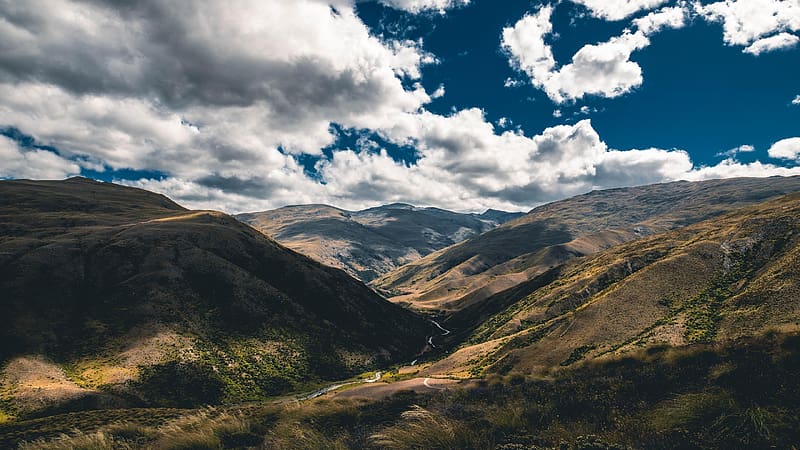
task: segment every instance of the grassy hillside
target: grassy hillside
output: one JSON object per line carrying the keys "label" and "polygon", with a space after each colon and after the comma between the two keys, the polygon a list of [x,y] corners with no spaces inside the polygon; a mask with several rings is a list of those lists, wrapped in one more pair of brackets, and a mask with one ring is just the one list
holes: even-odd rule
{"label": "grassy hillside", "polygon": [[774,178],[716,180],[700,182],[681,182],[598,191],[538,207],[523,217],[507,223],[479,236],[431,254],[374,280],[372,285],[397,302],[409,303],[415,308],[452,312],[483,301],[493,295],[529,281],[575,257],[593,254],[624,242],[709,219],[740,208],[800,190],[800,177]]}
{"label": "grassy hillside", "polygon": [[569,369],[555,378],[493,377],[470,389],[421,394],[405,392],[378,402],[358,399],[317,401],[297,406],[262,405],[198,410],[120,410],[102,414],[92,412],[76,413],[0,426],[0,446],[43,449],[197,448],[342,449],[558,449],[581,450],[644,448],[651,449],[704,449],[795,448],[800,442],[800,393],[795,378],[800,366],[800,338],[796,335],[766,335],[723,346],[698,344],[689,348],[640,351],[623,358]]}
{"label": "grassy hillside", "polygon": [[0,332],[0,410],[3,416],[23,417],[61,410],[147,405],[186,406],[252,400],[308,387],[323,380],[341,379],[399,358],[408,358],[420,352],[430,325],[411,313],[389,303],[340,270],[331,269],[287,249],[231,217],[214,211],[187,211],[161,195],[81,178],[57,182],[0,181],[0,314],[5,320]]}
{"label": "grassy hillside", "polygon": [[[602,359],[653,346],[680,346],[699,343],[727,342],[772,330],[784,332],[800,330],[800,278],[800,194],[792,194],[676,230],[655,235],[615,247],[595,255],[574,260],[527,283],[488,299],[480,306],[463,309],[444,324],[457,331],[452,338],[466,341],[457,351],[427,369],[429,374],[472,376],[488,373],[545,373],[586,360]],[[485,313],[490,306],[495,307],[496,314]],[[469,326],[481,321],[478,327]]]}
{"label": "grassy hillside", "polygon": [[270,211],[242,214],[235,216],[268,235],[282,244],[327,265],[344,269],[353,276],[366,282],[376,277],[428,254],[489,230],[522,214],[490,210],[482,214],[462,214],[435,208],[420,208],[404,204],[392,204],[359,211],[348,211],[325,205],[310,205],[290,206]]}

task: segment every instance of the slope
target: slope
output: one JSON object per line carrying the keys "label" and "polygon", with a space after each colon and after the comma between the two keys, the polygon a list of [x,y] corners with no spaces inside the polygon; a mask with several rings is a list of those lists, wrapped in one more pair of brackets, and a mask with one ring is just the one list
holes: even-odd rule
{"label": "slope", "polygon": [[[528,289],[516,288],[511,297],[506,292],[490,299],[486,303],[507,302],[507,307],[469,332],[462,347],[443,360],[426,369],[430,374],[466,376],[490,372],[543,373],[581,361],[607,358],[644,348],[704,343],[733,342],[742,337],[762,334],[769,331],[796,332],[800,324],[800,194],[792,194],[699,223],[618,246],[595,255],[574,260],[548,273],[546,279]],[[466,309],[454,316],[454,321],[470,322],[459,317]]]}
{"label": "slope", "polygon": [[282,244],[325,264],[343,269],[355,277],[366,282],[376,277],[437,250],[444,248],[493,228],[522,214],[491,210],[481,214],[462,214],[435,208],[421,208],[397,203],[359,211],[348,211],[325,205],[308,205],[290,206],[270,211],[241,214],[236,217],[266,234]]}
{"label": "slope", "polygon": [[323,380],[340,379],[398,358],[414,356],[422,347],[429,324],[411,313],[389,303],[341,271],[329,268],[287,249],[228,215],[210,211],[187,211],[165,197],[136,189],[77,178],[64,181],[0,181],[0,315],[5,319],[0,334],[0,363],[3,367],[0,408],[18,416],[55,408],[78,409],[122,404],[187,405],[256,399],[305,387]]}
{"label": "slope", "polygon": [[409,303],[415,308],[452,312],[480,302],[493,295],[529,281],[550,269],[578,256],[589,255],[618,244],[708,219],[741,207],[800,190],[800,177],[782,177],[715,180],[700,182],[680,182],[598,191],[538,207],[526,215],[476,237],[434,253],[389,273],[373,281],[372,285],[394,301]]}

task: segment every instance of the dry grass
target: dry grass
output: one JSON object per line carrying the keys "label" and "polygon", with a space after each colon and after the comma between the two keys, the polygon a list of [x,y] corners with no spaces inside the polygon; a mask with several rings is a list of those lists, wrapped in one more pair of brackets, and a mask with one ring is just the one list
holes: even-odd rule
{"label": "dry grass", "polygon": [[130,449],[147,448],[163,450],[194,449],[216,449],[244,444],[249,445],[259,445],[260,437],[253,435],[250,421],[241,414],[222,411],[212,408],[207,408],[172,420],[162,425],[148,426],[137,423],[125,422],[106,425],[92,432],[82,432],[78,430],[70,434],[62,433],[58,438],[42,439],[21,443],[20,448],[24,450],[42,449],[47,450],[76,449]]}
{"label": "dry grass", "polygon": [[373,435],[372,439],[377,446],[388,449],[443,449],[486,449],[494,447],[487,439],[472,430],[464,424],[423,408],[415,405],[413,408],[403,413],[399,423]]}

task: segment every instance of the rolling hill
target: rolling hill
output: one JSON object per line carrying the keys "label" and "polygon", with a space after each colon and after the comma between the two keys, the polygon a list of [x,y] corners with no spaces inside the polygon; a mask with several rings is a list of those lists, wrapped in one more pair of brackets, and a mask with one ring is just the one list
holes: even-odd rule
{"label": "rolling hill", "polygon": [[358,279],[367,282],[404,264],[412,262],[428,254],[489,230],[524,214],[490,210],[482,214],[462,214],[435,208],[421,208],[398,203],[357,211],[348,211],[325,205],[309,205],[289,206],[270,211],[242,214],[235,216],[286,246],[325,264],[343,269]]}
{"label": "rolling hill", "polygon": [[341,270],[330,268],[286,248],[230,216],[214,211],[188,211],[160,194],[75,177],[65,181],[0,181],[0,314],[4,319],[0,334],[0,414],[22,416],[63,409],[145,405],[182,406],[258,399],[353,375],[397,359],[412,357],[422,349],[430,324],[410,312],[388,302]]}
{"label": "rolling hill", "polygon": [[773,177],[717,180],[698,182],[680,182],[597,191],[541,206],[522,217],[504,224],[483,234],[436,252],[375,279],[371,285],[393,301],[408,304],[417,309],[450,313],[481,303],[492,296],[529,282],[573,258],[593,254],[616,245],[712,218],[736,209],[800,190],[800,177]]}
{"label": "rolling hill", "polygon": [[657,234],[611,248],[591,256],[574,259],[527,284],[489,298],[486,303],[505,307],[473,329],[465,328],[477,318],[463,316],[477,313],[469,307],[455,314],[447,327],[463,324],[462,347],[426,369],[427,374],[467,377],[491,372],[504,373],[542,374],[586,360],[599,361],[642,350],[685,346],[691,344],[734,344],[743,338],[771,333],[798,333],[800,327],[800,194],[790,194],[678,229]]}

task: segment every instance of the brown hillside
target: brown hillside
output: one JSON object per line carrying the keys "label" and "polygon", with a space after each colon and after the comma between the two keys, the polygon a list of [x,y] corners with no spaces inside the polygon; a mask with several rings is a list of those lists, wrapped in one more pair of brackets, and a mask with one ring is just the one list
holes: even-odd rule
{"label": "brown hillside", "polygon": [[486,371],[540,373],[585,360],[593,360],[653,346],[674,346],[735,340],[743,336],[756,335],[769,330],[792,331],[800,327],[800,194],[792,194],[693,225],[621,245],[595,255],[574,260],[551,273],[551,278],[525,291],[512,291],[516,299],[493,297],[486,300],[511,303],[503,311],[493,316],[474,331],[459,350],[428,369],[428,373],[465,376]]}
{"label": "brown hillside", "polygon": [[453,312],[480,302],[493,295],[533,279],[540,274],[577,256],[589,255],[618,244],[715,217],[730,211],[793,192],[800,191],[800,177],[774,177],[717,180],[698,182],[680,182],[598,191],[538,207],[526,215],[481,235],[437,252],[376,279],[372,285],[396,302],[409,303],[415,308]]}

